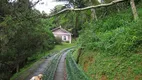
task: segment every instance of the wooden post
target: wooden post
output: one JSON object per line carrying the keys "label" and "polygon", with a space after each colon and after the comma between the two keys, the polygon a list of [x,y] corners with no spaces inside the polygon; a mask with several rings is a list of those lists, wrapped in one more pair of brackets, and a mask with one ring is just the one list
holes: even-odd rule
{"label": "wooden post", "polygon": [[135,21],[136,20],[138,19],[138,15],[135,4],[134,0],[130,0],[130,3],[133,15]]}

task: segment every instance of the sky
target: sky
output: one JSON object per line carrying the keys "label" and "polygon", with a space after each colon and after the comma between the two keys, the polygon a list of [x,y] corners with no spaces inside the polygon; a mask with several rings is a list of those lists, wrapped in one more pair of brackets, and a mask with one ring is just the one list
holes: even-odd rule
{"label": "sky", "polygon": [[[35,7],[35,9],[39,10],[40,12],[44,11],[45,13],[49,14],[52,9],[55,9],[53,8],[57,5],[63,5],[69,3],[67,1],[63,1],[57,2],[54,0],[43,0],[39,2]],[[32,1],[36,1],[38,0],[34,0]]]}

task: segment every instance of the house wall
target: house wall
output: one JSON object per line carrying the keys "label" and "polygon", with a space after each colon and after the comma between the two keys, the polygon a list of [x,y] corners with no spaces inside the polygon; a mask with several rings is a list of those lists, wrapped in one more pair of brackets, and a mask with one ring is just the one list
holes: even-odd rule
{"label": "house wall", "polygon": [[60,30],[57,30],[53,32],[54,36],[57,37],[61,38],[62,40],[63,41],[64,41],[62,37],[63,36],[67,36],[68,38],[69,39],[65,41],[69,41],[71,44],[71,34],[70,33],[66,33]]}
{"label": "house wall", "polygon": [[54,34],[55,37],[58,37],[62,39],[62,36],[68,36],[68,42],[71,38],[69,34]]}

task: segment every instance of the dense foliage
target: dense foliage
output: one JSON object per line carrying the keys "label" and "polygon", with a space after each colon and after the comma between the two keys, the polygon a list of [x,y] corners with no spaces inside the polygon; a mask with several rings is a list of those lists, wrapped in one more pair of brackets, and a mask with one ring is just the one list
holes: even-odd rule
{"label": "dense foliage", "polygon": [[[83,25],[85,26],[84,30],[82,30],[82,34],[80,35],[79,42],[83,48],[87,48],[87,49],[100,51],[104,52],[108,54],[115,55],[119,54],[120,55],[125,55],[132,51],[134,51],[141,46],[141,42],[142,36],[141,37],[142,31],[142,27],[140,27],[142,22],[141,20],[136,21],[138,22],[133,22],[131,18],[131,14],[124,13],[122,14],[116,14],[112,16],[110,16],[96,22],[87,22]],[[87,35],[88,38],[83,38]]]}
{"label": "dense foliage", "polygon": [[1,44],[0,51],[0,79],[4,80],[8,80],[12,74],[19,70],[19,68],[23,67],[28,61],[29,60],[28,58],[35,54],[52,49],[54,46],[53,41],[54,43],[54,38],[52,33],[51,33],[49,29],[50,23],[49,25],[45,25],[45,21],[39,17],[42,15],[37,11],[32,9],[32,5],[34,5],[28,0],[19,0],[16,2],[9,2],[6,0],[1,0],[0,3],[1,7],[0,8],[0,46]]}

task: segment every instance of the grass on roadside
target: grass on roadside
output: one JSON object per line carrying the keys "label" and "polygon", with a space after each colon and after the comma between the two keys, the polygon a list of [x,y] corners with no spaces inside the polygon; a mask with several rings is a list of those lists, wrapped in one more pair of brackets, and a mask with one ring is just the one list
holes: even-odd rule
{"label": "grass on roadside", "polygon": [[96,79],[97,80],[101,80],[105,78],[105,79],[110,80],[115,80],[113,79],[122,80],[141,80],[142,78],[142,57],[141,53],[135,54],[137,53],[132,53],[134,54],[128,57],[122,56],[108,56],[98,52],[92,51],[85,51],[81,57],[80,60],[79,65],[81,65],[86,74],[91,78],[92,78],[92,80]]}

